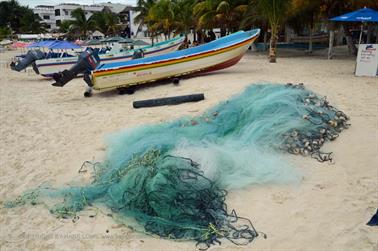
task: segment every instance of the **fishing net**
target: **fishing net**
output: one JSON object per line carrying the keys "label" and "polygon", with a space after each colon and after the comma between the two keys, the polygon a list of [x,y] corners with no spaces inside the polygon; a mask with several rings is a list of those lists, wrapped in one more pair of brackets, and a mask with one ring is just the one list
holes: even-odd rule
{"label": "fishing net", "polygon": [[282,85],[268,84],[270,85],[252,85],[242,93],[216,106],[198,117],[183,118],[175,121],[125,130],[109,136],[106,160],[101,163],[85,162],[79,172],[91,165],[93,174],[93,183],[83,186],[73,186],[60,189],[40,188],[27,193],[15,200],[8,203],[9,208],[27,202],[34,204],[44,203],[50,199],[54,199],[50,211],[60,217],[75,216],[77,212],[94,205],[103,205],[112,210],[115,219],[137,230],[171,239],[197,240],[199,249],[206,249],[221,238],[225,238],[239,245],[250,243],[258,234],[248,219],[239,216],[232,210],[228,210],[225,203],[226,189],[238,188],[253,184],[273,182],[296,182],[300,176],[284,159],[284,153],[307,155],[321,161],[332,161],[331,153],[321,152],[321,146],[327,141],[336,139],[340,132],[350,125],[346,122],[350,119],[342,112],[331,106],[325,98],[319,96],[299,85],[288,84]]}

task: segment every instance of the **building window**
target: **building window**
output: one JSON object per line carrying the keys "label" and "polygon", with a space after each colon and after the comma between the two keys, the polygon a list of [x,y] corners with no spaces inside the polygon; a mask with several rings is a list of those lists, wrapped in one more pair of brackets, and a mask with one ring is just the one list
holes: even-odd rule
{"label": "building window", "polygon": [[68,16],[67,15],[69,14],[67,10],[64,10],[64,15]]}
{"label": "building window", "polygon": [[56,20],[56,26],[60,26],[61,22],[61,20]]}
{"label": "building window", "polygon": [[43,19],[45,20],[49,20],[50,18],[50,16],[48,15],[43,15]]}
{"label": "building window", "polygon": [[60,9],[56,9],[55,12],[55,16],[60,16]]}
{"label": "building window", "polygon": [[48,24],[46,25],[47,29],[50,29],[51,27],[52,26]]}

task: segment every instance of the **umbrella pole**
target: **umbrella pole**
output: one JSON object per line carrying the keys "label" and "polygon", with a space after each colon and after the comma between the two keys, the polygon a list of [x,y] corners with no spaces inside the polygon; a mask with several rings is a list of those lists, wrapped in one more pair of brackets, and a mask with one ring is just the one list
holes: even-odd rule
{"label": "umbrella pole", "polygon": [[360,46],[362,38],[363,26],[363,24],[361,24],[360,34],[359,38],[359,42],[358,47]]}

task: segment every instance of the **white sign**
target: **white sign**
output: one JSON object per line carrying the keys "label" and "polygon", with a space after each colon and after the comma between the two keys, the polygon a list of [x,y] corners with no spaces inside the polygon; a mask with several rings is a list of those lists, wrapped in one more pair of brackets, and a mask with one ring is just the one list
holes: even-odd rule
{"label": "white sign", "polygon": [[357,76],[378,76],[378,44],[360,44],[358,52],[356,69],[355,74]]}

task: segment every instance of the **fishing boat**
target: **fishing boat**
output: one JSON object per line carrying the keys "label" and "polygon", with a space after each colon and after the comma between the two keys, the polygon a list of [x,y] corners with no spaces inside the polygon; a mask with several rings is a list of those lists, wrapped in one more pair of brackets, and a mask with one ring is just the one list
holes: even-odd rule
{"label": "fishing boat", "polygon": [[[136,59],[128,61],[113,63],[101,63],[92,69],[84,79],[90,87],[96,90],[103,90],[117,88],[128,88],[133,86],[165,79],[174,78],[223,69],[232,66],[237,63],[243,56],[252,42],[254,42],[260,33],[260,28],[248,31],[240,31],[205,44],[198,46],[157,56],[146,58]],[[66,71],[54,77],[55,81],[54,86],[64,86],[71,78],[72,74]],[[83,65],[82,69],[88,69]]]}
{"label": "fishing boat", "polygon": [[[123,62],[132,59],[133,55],[138,51],[142,50],[145,57],[160,55],[166,53],[177,50],[184,40],[184,37],[175,37],[173,39],[161,42],[146,46],[136,49],[127,50],[122,48],[118,46],[114,46],[108,51],[99,54],[101,62],[105,64],[108,63]],[[28,61],[28,65],[32,64],[34,71],[38,74],[40,74],[45,77],[51,77],[55,73],[68,69],[76,64],[78,60],[78,56],[67,53],[61,53],[56,57],[48,58],[34,57],[36,56],[31,57],[32,59]],[[57,48],[53,47],[46,47],[49,49],[57,49],[62,50],[61,46]],[[33,58],[36,61],[32,62]]]}
{"label": "fishing boat", "polygon": [[[133,50],[124,50],[116,48],[115,50],[111,50],[103,54],[99,54],[100,59],[103,64],[112,63],[120,63],[132,59],[135,51],[142,50],[145,57],[149,57],[164,54],[172,51],[176,51],[184,40],[184,37],[177,37],[170,40],[165,41]],[[72,66],[77,62],[77,57],[61,57],[63,58],[44,59],[35,61],[36,66],[41,75],[47,77],[51,77],[53,73],[68,69]]]}
{"label": "fishing boat", "polygon": [[238,63],[253,41],[258,37],[260,30],[256,29],[249,31],[240,31],[230,35],[199,46],[154,57],[140,59],[124,62],[106,64],[102,64],[95,69],[91,75],[94,90],[100,90],[118,87],[126,87],[173,77],[177,77],[202,72],[213,71],[226,68]]}

